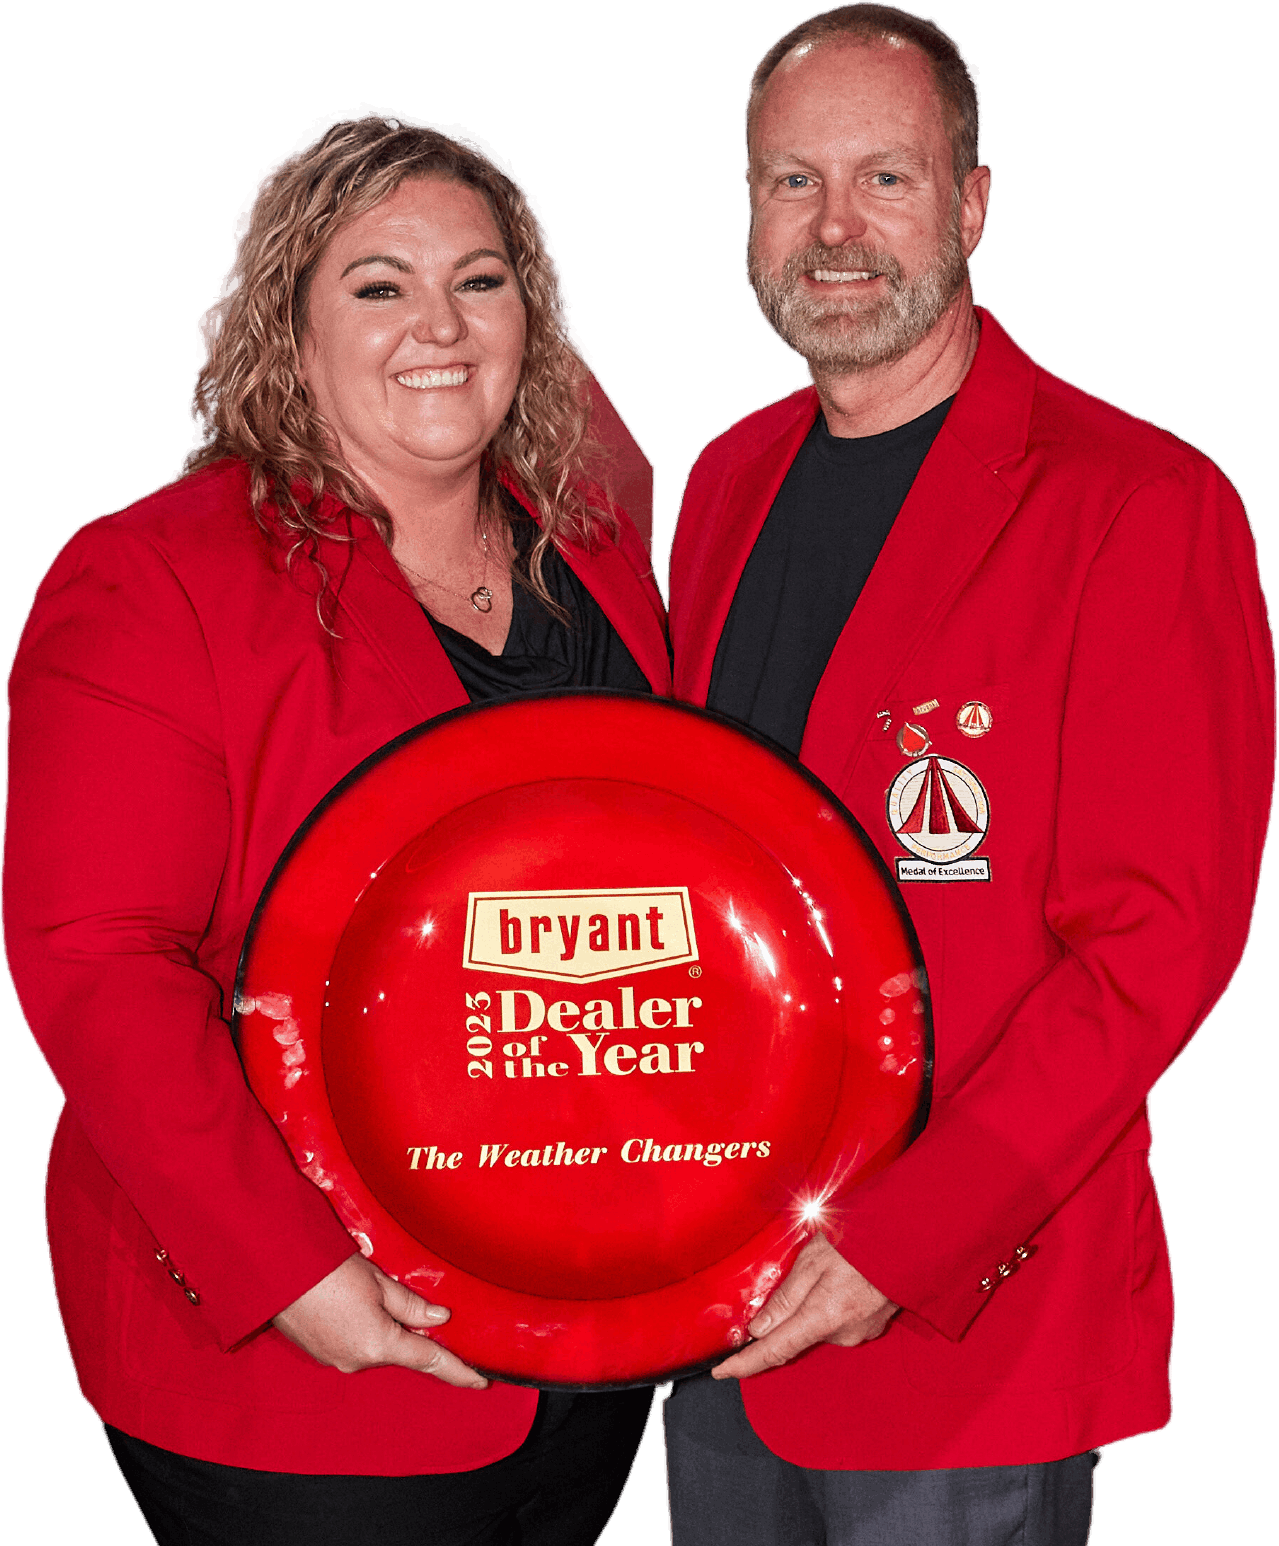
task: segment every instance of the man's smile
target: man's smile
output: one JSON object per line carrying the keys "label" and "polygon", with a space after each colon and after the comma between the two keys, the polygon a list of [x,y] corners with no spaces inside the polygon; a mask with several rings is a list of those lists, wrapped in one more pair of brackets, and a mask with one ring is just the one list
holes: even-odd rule
{"label": "man's smile", "polygon": [[819,269],[810,271],[808,278],[820,283],[848,283],[856,281],[868,281],[881,277],[877,271]]}

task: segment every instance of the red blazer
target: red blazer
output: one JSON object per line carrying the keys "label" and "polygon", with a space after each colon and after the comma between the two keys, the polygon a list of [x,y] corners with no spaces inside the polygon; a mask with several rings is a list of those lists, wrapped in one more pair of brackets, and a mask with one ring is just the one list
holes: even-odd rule
{"label": "red blazer", "polygon": [[[244,1081],[227,1026],[238,954],[257,897],[284,845],[311,808],[358,762],[400,732],[468,701],[455,672],[380,538],[360,516],[345,516],[353,541],[320,544],[339,598],[330,637],[318,624],[310,565],[286,566],[286,543],[264,535],[249,513],[244,468],[225,462],[82,530],[60,555],[40,589],[13,668],[10,806],[5,882],[10,963],[26,1013],[68,1098],[49,1165],[49,1225],[57,1288],[82,1388],[105,1421],[155,1444],[205,1460],[284,1471],[391,1474],[472,1469],[510,1453],[528,1432],[536,1393],[500,1384],[476,1394],[397,1368],[346,1376],[316,1363],[265,1323],[352,1252],[352,1243],[321,1191],[305,1179]],[[618,543],[566,554],[658,692],[670,691],[663,611],[642,544],[625,521]]]}
{"label": "red blazer", "polygon": [[[787,1367],[744,1382],[747,1413],[764,1442],[790,1461],[821,1468],[923,1468],[1049,1461],[1166,1422],[1172,1303],[1168,1260],[1147,1162],[1146,1092],[1222,991],[1243,948],[1262,847],[1273,760],[1273,663],[1249,531],[1234,489],[1202,454],[1041,372],[985,314],[979,351],[829,661],[812,706],[800,758],[842,798],[889,862],[923,868],[890,827],[888,794],[923,742],[975,773],[988,799],[988,830],[971,859],[988,861],[989,879],[901,881],[929,969],[936,1024],[935,1094],[927,1128],[908,1153],[849,1197],[832,1232],[844,1255],[905,1310],[882,1339],[852,1350],[823,1345]],[[678,697],[704,703],[718,639],[747,556],[819,405],[810,388],[745,420],[707,448],[691,474],[672,558],[670,605]],[[989,733],[963,734],[957,716],[974,702],[990,711]]]}

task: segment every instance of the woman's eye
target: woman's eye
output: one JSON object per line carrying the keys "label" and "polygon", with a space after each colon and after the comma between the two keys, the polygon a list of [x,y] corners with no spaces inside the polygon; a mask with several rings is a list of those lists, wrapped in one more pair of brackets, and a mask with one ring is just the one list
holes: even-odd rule
{"label": "woman's eye", "polygon": [[399,286],[389,281],[372,281],[360,287],[355,293],[356,298],[380,300],[394,297],[400,294]]}
{"label": "woman's eye", "polygon": [[505,284],[505,276],[494,274],[483,274],[473,276],[464,281],[459,288],[465,291],[490,291],[499,288]]}

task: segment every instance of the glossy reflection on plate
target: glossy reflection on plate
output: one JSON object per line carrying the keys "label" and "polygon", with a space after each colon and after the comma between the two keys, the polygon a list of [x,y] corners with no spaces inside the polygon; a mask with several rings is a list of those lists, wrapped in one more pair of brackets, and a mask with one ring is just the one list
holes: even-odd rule
{"label": "glossy reflection on plate", "polygon": [[918,1125],[927,1084],[929,1025],[923,968],[900,901],[870,843],[830,794],[795,764],[714,717],[646,697],[573,692],[460,712],[398,739],[347,778],[302,828],[269,883],[242,959],[236,1025],[248,1076],[308,1175],[323,1187],[362,1249],[393,1275],[454,1312],[438,1339],[488,1373],[541,1384],[608,1385],[661,1377],[728,1353],[813,1226],[835,1219],[840,1193],[896,1156]]}

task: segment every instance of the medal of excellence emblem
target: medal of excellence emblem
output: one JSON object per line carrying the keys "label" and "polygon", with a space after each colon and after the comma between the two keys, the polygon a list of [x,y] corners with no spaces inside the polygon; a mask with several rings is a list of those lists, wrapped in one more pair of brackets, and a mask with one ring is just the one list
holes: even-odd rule
{"label": "medal of excellence emblem", "polygon": [[972,856],[986,837],[989,820],[989,803],[985,789],[972,769],[950,758],[930,754],[911,762],[896,776],[887,794],[887,819],[894,836],[912,858],[896,860],[898,881],[923,881],[990,880],[989,860]]}

